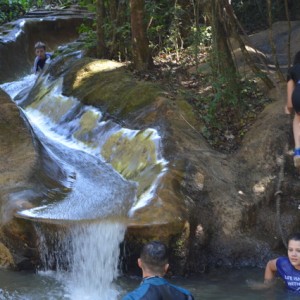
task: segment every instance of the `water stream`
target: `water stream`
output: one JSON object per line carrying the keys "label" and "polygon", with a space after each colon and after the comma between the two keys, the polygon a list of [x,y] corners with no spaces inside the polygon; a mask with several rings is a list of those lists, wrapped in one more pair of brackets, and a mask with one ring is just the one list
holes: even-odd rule
{"label": "water stream", "polygon": [[[95,147],[90,147],[85,143],[70,138],[80,122],[76,119],[62,126],[62,119],[69,119],[62,110],[58,110],[56,121],[43,113],[52,108],[46,107],[41,103],[24,111],[40,140],[46,148],[48,152],[74,176],[74,181],[71,189],[64,199],[60,199],[51,204],[47,203],[36,208],[20,212],[20,217],[32,219],[40,239],[40,252],[42,264],[37,273],[19,272],[0,270],[0,299],[13,300],[119,300],[124,293],[138,286],[141,278],[122,278],[118,272],[118,261],[120,244],[123,240],[126,227],[126,218],[128,213],[132,208],[147,204],[147,200],[138,203],[136,197],[136,183],[123,177],[109,164],[105,163],[99,152],[99,144]],[[259,280],[263,278],[263,269],[224,270],[220,269],[196,277],[169,279],[173,283],[178,284],[191,290],[196,300],[205,299],[256,299],[289,299],[288,295],[283,292],[282,285],[271,291],[252,291],[247,285],[248,279]],[[25,86],[28,90],[34,83],[35,79],[34,75],[30,75],[18,81],[4,84],[0,86],[14,98]],[[101,122],[101,112],[90,107],[90,113],[96,117],[98,123],[110,131],[120,130],[128,135],[137,134],[121,128],[115,124],[105,124]],[[65,99],[61,101],[66,101],[74,108],[70,111],[78,111],[78,104],[76,99]],[[163,159],[158,155],[157,161],[163,165]],[[153,139],[157,141],[157,135],[152,132]],[[88,108],[83,108],[81,116],[86,112]],[[97,128],[98,138],[102,130]],[[100,138],[102,144],[105,138]]]}
{"label": "water stream", "polygon": [[[117,299],[118,293],[118,286],[112,282],[118,277],[118,268],[119,246],[124,237],[125,228],[124,224],[119,223],[114,220],[114,222],[107,221],[99,223],[91,223],[77,224],[72,226],[67,230],[63,229],[53,232],[37,228],[41,238],[40,252],[42,257],[44,271],[39,271],[40,274],[46,274],[54,276],[59,281],[64,283],[64,298],[73,300],[106,299]],[[57,270],[54,272],[48,272],[53,268]],[[51,252],[48,246],[49,242],[51,245]]]}
{"label": "water stream", "polygon": [[[50,117],[53,116],[62,118],[62,110],[58,107],[56,113],[49,116],[41,110],[31,108],[24,111],[38,138],[49,155],[65,169],[72,174],[73,180],[71,188],[64,198],[50,203],[46,199],[44,204],[33,209],[21,211],[18,216],[33,220],[39,239],[39,250],[42,264],[38,272],[48,282],[55,285],[54,292],[39,295],[37,299],[46,299],[97,300],[116,300],[120,289],[114,282],[118,275],[119,244],[123,241],[126,228],[126,218],[136,198],[136,183],[125,179],[99,156],[94,149],[87,146],[70,138],[68,127],[74,126],[74,119],[65,126],[57,126]],[[19,90],[32,85],[36,78],[32,76],[28,76],[19,81],[2,85],[3,89],[7,91],[13,98],[18,94]],[[11,293],[3,291],[3,297],[27,299],[26,295],[20,295],[16,292]],[[75,99],[67,99],[75,109],[79,102]],[[93,114],[101,116],[101,113],[92,108],[90,110]],[[36,299],[32,294],[28,299]],[[88,108],[83,108],[86,112]],[[114,126],[118,131],[118,126]]]}

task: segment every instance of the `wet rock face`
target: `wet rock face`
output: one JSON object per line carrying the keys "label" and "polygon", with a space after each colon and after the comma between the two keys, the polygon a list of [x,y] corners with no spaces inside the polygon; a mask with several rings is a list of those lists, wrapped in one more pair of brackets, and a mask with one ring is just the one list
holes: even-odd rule
{"label": "wet rock face", "polygon": [[[23,262],[27,261],[27,265],[33,267],[30,262],[31,258],[25,256],[26,248],[36,240],[31,239],[33,229],[31,225],[25,226],[19,225],[20,221],[13,218],[14,213],[19,210],[33,205],[27,201],[28,194],[19,192],[26,189],[28,193],[33,186],[31,180],[37,161],[37,155],[33,143],[31,132],[22,115],[18,107],[11,100],[7,94],[0,90],[0,108],[1,112],[0,125],[0,204],[1,208],[0,223],[0,265],[3,267],[19,267],[19,261]],[[14,198],[13,195],[19,195]]]}
{"label": "wet rock face", "polygon": [[58,190],[68,186],[65,186],[67,175],[61,168],[48,154],[36,139],[26,119],[21,111],[5,92],[0,89],[0,109],[1,113],[0,122],[0,264],[4,267],[26,269],[32,269],[36,266],[38,258],[38,254],[36,250],[37,239],[32,222],[21,220],[14,217],[17,212],[22,210],[31,208],[39,204],[51,188]]}
{"label": "wet rock face", "polygon": [[14,268],[15,266],[15,264],[12,256],[10,252],[6,246],[2,243],[0,241],[0,267],[3,268]]}
{"label": "wet rock face", "polygon": [[5,59],[0,59],[0,83],[14,80],[20,76],[31,72],[35,56],[34,44],[38,41],[43,41],[47,47],[46,51],[53,52],[58,46],[75,40],[79,35],[78,30],[81,24],[88,24],[92,22],[92,15],[86,11],[87,10],[73,9],[64,10],[36,11],[24,16],[24,18],[4,25],[0,27],[0,57]]}
{"label": "wet rock face", "polygon": [[15,103],[13,103],[8,95],[0,89],[0,107],[1,111],[0,126],[0,140],[1,144],[0,153],[0,185],[2,190],[14,187],[17,185],[25,184],[31,176],[32,171],[37,159],[31,136],[30,130],[22,116],[21,112]]}
{"label": "wet rock face", "polygon": [[[277,252],[284,253],[278,224],[283,224],[285,235],[299,226],[297,196],[299,192],[298,177],[292,166],[292,156],[284,153],[285,145],[292,149],[288,125],[282,111],[282,97],[278,97],[258,118],[256,123],[246,136],[242,148],[230,156],[212,150],[197,130],[197,120],[188,104],[182,108],[183,99],[170,100],[161,87],[149,82],[137,82],[119,63],[86,59],[62,59],[49,66],[49,73],[53,79],[63,77],[63,95],[76,97],[84,104],[95,106],[103,112],[107,120],[111,118],[128,127],[136,129],[155,128],[162,137],[163,156],[168,162],[168,171],[161,179],[154,197],[149,206],[136,210],[130,218],[125,243],[130,254],[127,261],[129,267],[135,265],[138,251],[143,243],[152,239],[161,239],[171,247],[174,273],[190,270],[197,272],[205,270],[207,265],[230,266],[252,266],[263,265],[265,261]],[[1,143],[6,146],[0,149],[1,164],[0,186],[4,188],[11,187],[17,188],[29,179],[36,160],[35,150],[32,146],[27,128],[22,122],[19,111],[9,100],[3,92],[0,98],[4,119],[0,119],[0,131]],[[34,256],[30,250],[34,245],[34,236],[27,226],[26,233],[22,236],[19,223],[14,226],[6,226],[4,232],[11,242],[3,244],[9,249],[16,247],[25,258],[26,254]],[[121,149],[117,156],[112,152],[112,145],[120,139],[115,136],[107,146],[103,154],[110,163],[115,156],[118,161],[124,160],[125,164],[120,166],[115,162],[115,169],[131,179],[136,179],[143,168],[133,173],[130,168],[138,165],[127,162],[133,146],[119,145],[114,150]],[[282,155],[286,155],[285,166],[286,173],[282,186],[285,199],[280,216],[282,222],[278,222],[274,193],[277,189]],[[6,206],[7,211],[14,211],[17,206],[26,207],[31,204],[25,201],[30,193],[20,194],[18,190],[11,192],[9,198],[4,196],[0,199],[16,206]],[[84,140],[95,120],[88,115],[82,119],[82,130],[76,133],[79,139]],[[25,251],[25,238],[17,247],[12,241],[16,242],[20,236],[28,238],[31,246]],[[41,82],[30,95],[31,99],[43,93],[38,93],[46,86]],[[20,265],[26,265],[25,260],[19,259]],[[45,167],[45,173],[54,171]],[[140,158],[147,149],[142,149]],[[20,201],[20,195],[25,196]]]}

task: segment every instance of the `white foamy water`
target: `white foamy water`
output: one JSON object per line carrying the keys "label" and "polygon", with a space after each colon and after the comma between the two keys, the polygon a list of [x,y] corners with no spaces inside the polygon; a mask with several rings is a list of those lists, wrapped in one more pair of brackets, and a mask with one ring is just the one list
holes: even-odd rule
{"label": "white foamy water", "polygon": [[[95,156],[101,160],[104,161],[101,155],[101,149],[104,143],[109,139],[112,134],[123,136],[125,141],[128,139],[133,139],[140,134],[151,137],[151,141],[155,144],[156,152],[156,160],[155,164],[161,166],[162,170],[153,180],[152,184],[143,193],[139,198],[134,200],[128,214],[132,215],[135,210],[147,205],[155,195],[156,189],[161,177],[167,170],[167,162],[160,153],[161,139],[156,130],[149,128],[143,131],[127,129],[111,121],[101,121],[102,117],[102,113],[96,108],[88,106],[81,106],[80,102],[73,97],[67,97],[62,95],[62,78],[56,81],[55,86],[42,100],[39,100],[31,107],[26,108],[25,113],[31,124],[39,130],[50,139],[67,147],[83,151]],[[33,86],[37,77],[34,75],[29,75],[18,81],[1,85],[2,88],[14,98],[24,87],[28,88]],[[39,217],[47,218],[56,214],[51,212],[54,207],[52,206],[48,208],[44,207],[37,208],[22,212],[26,214],[30,217],[34,217],[37,213]],[[83,134],[79,134],[82,120],[88,118],[95,119],[95,127],[91,127],[89,132],[85,132],[84,135],[93,135],[93,138],[86,143]],[[41,77],[36,80],[41,82]],[[61,212],[65,208],[59,208]],[[68,204],[64,201],[63,206]],[[75,137],[79,135],[79,138]]]}
{"label": "white foamy water", "polygon": [[29,88],[33,86],[37,78],[37,75],[33,74],[31,74],[13,82],[9,82],[1,84],[0,87],[8,94],[9,94],[12,99],[14,99],[17,94],[18,96],[18,93],[24,89],[25,89]]}
{"label": "white foamy water", "polygon": [[[120,288],[114,282],[118,275],[119,244],[123,241],[126,225],[116,222],[102,222],[100,223],[78,224],[67,229],[62,229],[55,232],[45,231],[38,227],[36,227],[41,239],[40,251],[44,269],[40,274],[53,276],[64,283],[65,291],[65,298],[73,300],[113,300],[118,298]],[[58,270],[54,273],[48,270],[54,267]]]}
{"label": "white foamy water", "polygon": [[[54,89],[43,98],[32,103],[24,112],[41,142],[54,160],[60,162],[65,168],[74,170],[74,182],[71,189],[64,198],[42,206],[20,212],[21,216],[38,220],[36,228],[40,241],[39,249],[42,263],[40,274],[44,276],[51,276],[62,284],[63,293],[58,299],[83,300],[117,300],[120,288],[113,283],[118,274],[119,247],[123,240],[126,227],[124,223],[118,221],[136,208],[146,205],[154,193],[159,176],[154,181],[151,187],[140,197],[139,201],[135,201],[136,189],[136,183],[127,181],[109,165],[106,164],[101,156],[101,148],[112,134],[117,134],[129,140],[133,139],[138,135],[142,135],[153,140],[156,150],[160,149],[160,137],[156,131],[150,128],[142,131],[126,129],[111,121],[107,122],[101,121],[102,113],[95,108],[82,105],[76,98],[63,96],[61,92],[62,81],[58,81]],[[36,80],[36,75],[29,75],[18,81],[0,86],[13,98],[20,99],[20,103],[26,99],[26,93],[34,84]],[[157,150],[153,162],[165,166],[166,162]],[[113,216],[117,216],[115,222],[109,221]],[[91,133],[92,139],[88,139]]]}
{"label": "white foamy water", "polygon": [[[29,217],[44,219],[44,223],[35,223],[36,229],[39,239],[39,249],[42,266],[39,272],[41,276],[52,277],[62,285],[58,296],[50,291],[45,295],[41,295],[39,299],[102,300],[116,300],[120,289],[114,282],[118,274],[119,248],[123,240],[126,227],[125,223],[121,223],[116,217],[114,221],[107,221],[108,214],[124,216],[132,204],[136,192],[133,184],[125,180],[121,176],[85,147],[74,141],[66,139],[52,130],[52,135],[40,125],[50,124],[46,119],[32,123],[40,140],[51,155],[66,166],[70,165],[76,174],[76,178],[72,189],[63,200],[27,211]],[[29,76],[23,79],[27,85],[22,80],[15,83],[1,85],[12,97],[18,95],[19,91],[25,87],[31,87],[34,83],[35,77]],[[65,225],[52,225],[48,228],[47,220],[55,219],[70,221]],[[90,222],[91,219],[99,221]],[[21,212],[26,216],[26,211]],[[24,296],[23,300],[28,298]],[[106,220],[100,221],[101,218]]]}

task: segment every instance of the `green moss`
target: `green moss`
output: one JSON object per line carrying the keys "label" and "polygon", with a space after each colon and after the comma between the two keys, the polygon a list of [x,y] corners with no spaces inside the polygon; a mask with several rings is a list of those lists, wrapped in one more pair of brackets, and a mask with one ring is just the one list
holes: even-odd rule
{"label": "green moss", "polygon": [[[149,83],[135,83],[127,79],[122,73],[114,72],[114,78],[109,79],[110,75],[100,84],[96,84],[96,88],[94,88],[94,91],[84,94],[86,95],[84,100],[87,104],[91,104],[96,106],[100,104],[104,104],[107,110],[111,114],[117,115],[120,117],[125,117],[129,114],[135,111],[152,103],[161,92],[159,88]],[[117,93],[112,94],[112,91],[117,91]]]}
{"label": "green moss", "polygon": [[182,115],[186,121],[193,125],[194,127],[198,123],[195,117],[194,111],[192,106],[185,100],[181,99],[180,99],[176,101],[176,102],[179,108],[182,113]]}
{"label": "green moss", "polygon": [[91,142],[93,135],[93,130],[97,125],[100,118],[101,117],[99,113],[92,111],[86,111],[82,116],[80,120],[80,128],[74,133],[74,137],[79,140],[89,145],[89,146],[93,146],[93,143]]}
{"label": "green moss", "polygon": [[163,167],[161,163],[157,162],[156,153],[156,146],[152,138],[152,132],[146,130],[132,136],[129,136],[123,131],[113,134],[106,142],[103,146],[101,153],[105,160],[111,164],[119,173],[127,179],[136,181],[139,183],[138,190],[138,197],[149,188],[155,179],[160,173]]}
{"label": "green moss", "polygon": [[14,265],[14,261],[12,256],[10,252],[6,246],[2,243],[0,241],[0,267],[3,268],[13,267]]}
{"label": "green moss", "polygon": [[[121,118],[125,117],[141,108],[153,103],[163,90],[159,85],[148,82],[136,81],[131,74],[124,69],[121,64],[112,65],[109,69],[107,61],[87,60],[80,64],[75,64],[71,73],[64,81],[64,93],[76,96],[86,104],[98,107],[103,111],[108,111],[109,113]],[[103,63],[103,68],[101,70],[101,62]]]}

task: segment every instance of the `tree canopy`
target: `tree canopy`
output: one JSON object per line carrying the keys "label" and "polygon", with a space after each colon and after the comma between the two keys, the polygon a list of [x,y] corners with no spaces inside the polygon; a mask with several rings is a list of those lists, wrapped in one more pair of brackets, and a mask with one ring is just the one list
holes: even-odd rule
{"label": "tree canopy", "polygon": [[[86,47],[93,50],[88,52],[96,57],[128,62],[132,70],[141,74],[149,72],[155,68],[158,60],[162,62],[165,57],[169,57],[169,65],[164,67],[171,73],[174,66],[179,64],[194,65],[196,69],[195,81],[201,82],[202,78],[201,72],[203,67],[208,66],[210,72],[206,79],[210,84],[212,89],[209,100],[199,99],[197,95],[192,97],[192,102],[195,107],[205,107],[206,114],[202,117],[205,122],[215,123],[217,112],[221,110],[227,111],[233,108],[241,115],[245,109],[249,109],[248,104],[244,104],[245,92],[252,90],[253,78],[258,78],[269,88],[275,85],[269,77],[267,72],[262,72],[261,68],[253,61],[245,42],[250,34],[266,29],[270,30],[273,58],[278,74],[278,80],[284,80],[276,56],[276,48],[272,40],[272,24],[277,21],[292,21],[300,19],[300,0],[292,0],[183,0],[75,0],[71,3],[67,0],[0,0],[0,22],[4,23],[22,17],[25,12],[38,8],[50,8],[57,7],[62,9],[74,4],[84,6],[95,13],[95,21],[92,27],[81,26],[79,31],[85,34]],[[253,75],[252,79],[245,85],[245,78],[239,73],[233,49],[238,46]],[[289,42],[286,50],[289,51]]]}

